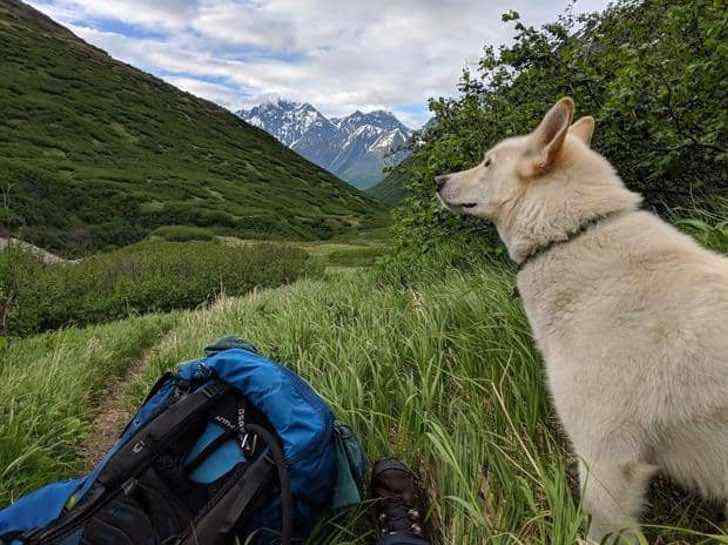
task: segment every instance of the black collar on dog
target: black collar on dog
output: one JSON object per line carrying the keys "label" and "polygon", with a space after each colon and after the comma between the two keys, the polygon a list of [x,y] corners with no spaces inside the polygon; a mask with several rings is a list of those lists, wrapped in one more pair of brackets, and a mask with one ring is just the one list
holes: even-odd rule
{"label": "black collar on dog", "polygon": [[567,233],[566,239],[560,240],[553,240],[535,248],[532,252],[528,254],[518,266],[519,272],[532,260],[544,254],[553,248],[560,245],[566,244],[574,240],[597,225],[602,222],[623,214],[626,210],[618,210],[608,213],[593,217],[581,225],[574,231]]}

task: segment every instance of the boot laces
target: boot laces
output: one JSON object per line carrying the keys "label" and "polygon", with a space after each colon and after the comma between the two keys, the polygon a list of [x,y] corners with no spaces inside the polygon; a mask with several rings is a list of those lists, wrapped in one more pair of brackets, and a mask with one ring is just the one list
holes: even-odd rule
{"label": "boot laces", "polygon": [[413,533],[421,536],[422,530],[419,524],[420,515],[418,510],[406,504],[403,498],[394,496],[383,500],[383,505],[380,516],[380,520],[382,523],[382,533],[397,533],[402,532]]}

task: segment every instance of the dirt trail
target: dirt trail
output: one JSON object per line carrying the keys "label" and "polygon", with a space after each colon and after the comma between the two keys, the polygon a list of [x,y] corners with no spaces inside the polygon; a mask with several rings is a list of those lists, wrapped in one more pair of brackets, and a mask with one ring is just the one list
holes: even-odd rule
{"label": "dirt trail", "polygon": [[[130,366],[125,374],[109,384],[99,397],[99,404],[93,411],[91,419],[93,423],[89,434],[79,448],[84,470],[90,470],[115,443],[124,427],[133,416],[133,411],[137,407],[128,408],[125,403],[125,390],[129,384],[134,382],[142,376],[155,352],[164,348],[168,343],[177,344],[177,327],[171,327],[158,341],[144,351],[143,355]],[[227,306],[238,304],[238,297],[230,298],[222,296],[208,310],[214,313],[221,311]],[[248,301],[255,302],[260,296],[260,291],[254,287],[245,297]],[[285,285],[274,289],[283,291],[291,289],[291,285]],[[204,311],[201,316],[209,315],[208,311]],[[199,313],[195,319],[199,319]]]}
{"label": "dirt trail", "polygon": [[144,351],[144,355],[130,367],[125,375],[109,385],[100,397],[101,403],[94,412],[92,420],[93,424],[91,431],[80,447],[84,470],[90,470],[114,444],[126,423],[132,418],[133,412],[124,405],[124,389],[129,383],[134,381],[143,374],[154,351],[158,344]]}

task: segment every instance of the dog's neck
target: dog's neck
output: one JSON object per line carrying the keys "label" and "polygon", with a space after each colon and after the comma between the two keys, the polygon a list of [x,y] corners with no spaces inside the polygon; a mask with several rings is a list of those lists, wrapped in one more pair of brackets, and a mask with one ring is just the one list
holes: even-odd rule
{"label": "dog's neck", "polygon": [[582,178],[585,174],[574,169],[570,172],[562,172],[557,176],[535,182],[540,185],[531,188],[509,209],[504,211],[501,221],[496,223],[499,232],[508,249],[511,259],[521,265],[532,256],[557,243],[567,241],[599,219],[613,216],[620,212],[635,211],[639,206],[643,197],[635,193],[628,191],[615,173],[587,181]]}

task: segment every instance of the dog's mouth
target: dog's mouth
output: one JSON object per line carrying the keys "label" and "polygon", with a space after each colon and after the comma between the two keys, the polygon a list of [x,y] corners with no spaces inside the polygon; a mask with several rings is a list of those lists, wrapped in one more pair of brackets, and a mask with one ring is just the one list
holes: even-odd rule
{"label": "dog's mouth", "polygon": [[472,209],[474,209],[477,205],[477,203],[467,202],[462,203],[451,203],[447,204],[448,208],[449,208],[453,211],[463,213],[467,212]]}
{"label": "dog's mouth", "polygon": [[478,206],[478,203],[472,202],[454,203],[447,200],[437,191],[437,196],[441,203],[447,208],[454,212],[463,212],[474,208]]}

